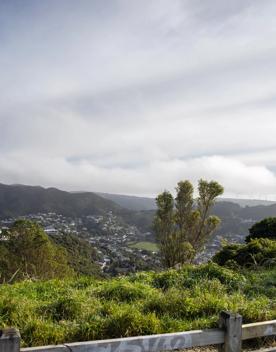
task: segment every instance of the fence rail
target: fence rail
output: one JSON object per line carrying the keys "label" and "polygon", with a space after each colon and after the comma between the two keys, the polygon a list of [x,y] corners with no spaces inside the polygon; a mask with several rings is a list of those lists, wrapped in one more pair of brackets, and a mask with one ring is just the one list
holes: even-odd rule
{"label": "fence rail", "polygon": [[[15,329],[7,329],[1,330],[0,341],[0,352],[70,352],[155,352],[181,349],[211,345],[218,345],[219,351],[224,352],[237,352],[241,351],[242,340],[246,340],[260,337],[276,335],[276,320],[242,325],[242,317],[237,314],[233,314],[226,312],[222,312],[220,316],[218,329],[195,330],[193,331],[144,336],[95,341],[77,342],[60,345],[25,348],[20,349],[20,333]],[[269,350],[271,352],[276,352],[276,347]]]}

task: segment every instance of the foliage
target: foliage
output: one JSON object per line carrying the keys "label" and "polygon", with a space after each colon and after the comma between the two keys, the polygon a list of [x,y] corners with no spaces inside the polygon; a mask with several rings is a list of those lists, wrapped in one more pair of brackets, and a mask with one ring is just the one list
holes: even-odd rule
{"label": "foliage", "polygon": [[177,195],[174,201],[171,192],[165,191],[157,196],[156,200],[157,208],[156,215],[154,219],[154,228],[156,236],[160,249],[161,258],[165,267],[172,267],[176,265],[191,262],[196,254],[203,246],[206,241],[215,230],[220,222],[219,218],[210,214],[210,211],[215,202],[216,197],[223,193],[223,189],[221,185],[214,181],[207,182],[201,179],[198,184],[198,189],[199,197],[197,198],[196,205],[194,205],[193,193],[194,191],[192,184],[188,181],[180,181],[176,189]]}
{"label": "foliage", "polygon": [[123,277],[109,280],[84,277],[70,279],[43,281],[25,281],[11,285],[5,284],[0,286],[0,323],[2,327],[11,326],[16,327],[20,330],[24,346],[32,346],[109,338],[170,332],[215,327],[219,312],[223,309],[241,313],[245,322],[262,321],[276,318],[275,286],[276,274],[276,269],[264,269],[252,272],[244,270],[242,274],[212,263],[196,266],[187,264],[180,270],[169,270],[158,273],[150,272],[143,272],[127,277]]}
{"label": "foliage", "polygon": [[249,243],[245,244],[227,244],[213,257],[213,261],[221,265],[231,267],[233,268],[238,266],[245,267],[268,266],[276,266],[276,241],[270,240],[266,238],[261,238],[259,239],[252,239]]}
{"label": "foliage", "polygon": [[86,275],[101,276],[99,266],[94,263],[97,259],[97,253],[93,246],[87,241],[73,234],[64,233],[60,235],[55,235],[51,237],[52,241],[57,245],[61,246],[67,251],[68,255],[68,262],[70,266],[75,272],[79,274]]}
{"label": "foliage", "polygon": [[267,238],[272,240],[276,240],[276,217],[268,217],[254,224],[249,230],[249,234],[246,238],[246,242],[248,242],[252,239],[259,238]]}
{"label": "foliage", "polygon": [[47,279],[72,275],[72,271],[69,267],[67,253],[63,248],[53,244],[40,226],[33,222],[26,220],[17,220],[10,229],[1,232],[0,251],[0,258],[1,268],[0,266],[1,281],[12,281],[26,278]]}

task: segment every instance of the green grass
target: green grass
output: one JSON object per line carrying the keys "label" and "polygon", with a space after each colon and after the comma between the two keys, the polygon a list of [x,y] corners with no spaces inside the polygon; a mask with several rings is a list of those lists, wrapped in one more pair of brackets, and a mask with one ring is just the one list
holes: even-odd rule
{"label": "green grass", "polygon": [[236,272],[211,263],[198,266],[186,266],[179,271],[171,270],[158,273],[148,272],[141,272],[135,275],[107,280],[82,277],[75,279],[40,281],[25,281],[11,285],[5,284],[0,286],[0,327],[12,326],[18,328],[21,333],[23,346],[33,346],[89,340],[180,331],[216,327],[218,315],[221,310],[228,310],[242,314],[245,323],[250,322],[276,319],[276,271],[272,269],[264,269],[257,271]]}
{"label": "green grass", "polygon": [[158,250],[157,244],[152,242],[145,241],[141,241],[141,242],[130,243],[129,246],[130,248],[134,248],[138,249],[145,250],[152,252],[157,252]]}

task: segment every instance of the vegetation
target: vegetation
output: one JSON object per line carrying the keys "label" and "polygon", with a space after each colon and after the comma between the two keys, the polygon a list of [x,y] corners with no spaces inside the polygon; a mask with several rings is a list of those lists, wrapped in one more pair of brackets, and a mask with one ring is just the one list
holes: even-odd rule
{"label": "vegetation", "polygon": [[95,264],[95,262],[97,259],[97,253],[95,249],[87,240],[83,239],[76,235],[67,233],[64,233],[60,235],[55,235],[50,238],[55,244],[64,248],[68,254],[68,263],[71,268],[77,273],[82,275],[86,275],[101,276],[99,265]]}
{"label": "vegetation", "polygon": [[215,230],[220,222],[219,218],[210,214],[210,211],[215,202],[216,197],[223,193],[223,187],[215,181],[208,182],[204,180],[199,180],[198,187],[199,196],[195,206],[193,196],[194,190],[192,184],[188,181],[183,181],[179,182],[176,189],[177,195],[175,200],[170,192],[166,191],[156,197],[157,210],[154,222],[154,227],[157,240],[160,250],[161,259],[165,267],[172,267],[178,264],[190,263],[194,258],[196,253],[201,249],[206,241]]}
{"label": "vegetation", "polygon": [[11,285],[5,284],[0,286],[0,323],[2,327],[13,326],[19,328],[23,342],[23,346],[43,345],[88,340],[180,331],[202,328],[210,328],[216,326],[219,312],[224,309],[238,312],[243,315],[244,322],[262,321],[276,318],[276,285],[276,270],[266,269],[255,271],[246,271],[239,273],[210,263],[198,266],[187,265],[178,271],[172,269],[161,273],[144,272],[128,277],[123,277],[110,280],[100,280],[89,277],[83,277],[76,279],[53,280],[42,282],[33,282],[28,280]]}
{"label": "vegetation", "polygon": [[268,217],[259,222],[255,223],[249,230],[249,234],[246,238],[247,243],[248,242],[252,239],[259,238],[267,238],[272,240],[276,240],[276,217]]}
{"label": "vegetation", "polygon": [[222,249],[213,257],[213,261],[220,265],[235,268],[241,267],[256,268],[260,266],[271,267],[276,267],[276,218],[268,217],[254,224],[249,230],[249,234],[246,238],[247,244],[225,243]]}
{"label": "vegetation", "polygon": [[55,235],[50,238],[39,224],[28,220],[17,220],[9,230],[5,230],[0,233],[0,282],[13,282],[25,279],[42,279],[61,278],[78,274],[86,275],[101,276],[99,266],[94,263],[97,258],[96,250],[86,241],[72,234]]}
{"label": "vegetation", "polygon": [[62,247],[54,245],[39,225],[33,222],[26,220],[17,220],[9,230],[2,231],[0,235],[0,278],[2,282],[10,282],[26,278],[45,279],[65,277],[73,273],[68,264],[68,257],[66,252]]}
{"label": "vegetation", "polygon": [[255,267],[262,266],[271,267],[276,266],[276,241],[270,240],[266,238],[261,238],[259,239],[253,239],[247,244],[227,244],[213,257],[213,261],[221,265],[231,267],[239,266],[246,267]]}

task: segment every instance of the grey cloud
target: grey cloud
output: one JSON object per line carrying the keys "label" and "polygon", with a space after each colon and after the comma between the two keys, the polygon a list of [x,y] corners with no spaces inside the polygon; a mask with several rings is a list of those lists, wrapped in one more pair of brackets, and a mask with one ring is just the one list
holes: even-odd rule
{"label": "grey cloud", "polygon": [[46,0],[42,2],[32,0],[20,1],[0,1],[0,38],[1,42],[0,65],[1,87],[0,106],[0,169],[2,182],[19,182],[57,186],[68,189],[86,189],[122,193],[152,195],[164,188],[172,188],[180,178],[190,178],[195,182],[198,177],[216,178],[223,183],[229,195],[275,197],[275,155],[276,110],[275,101],[276,45],[275,2],[210,0],[204,1],[175,0],[141,1],[113,0],[109,2],[97,1]]}

